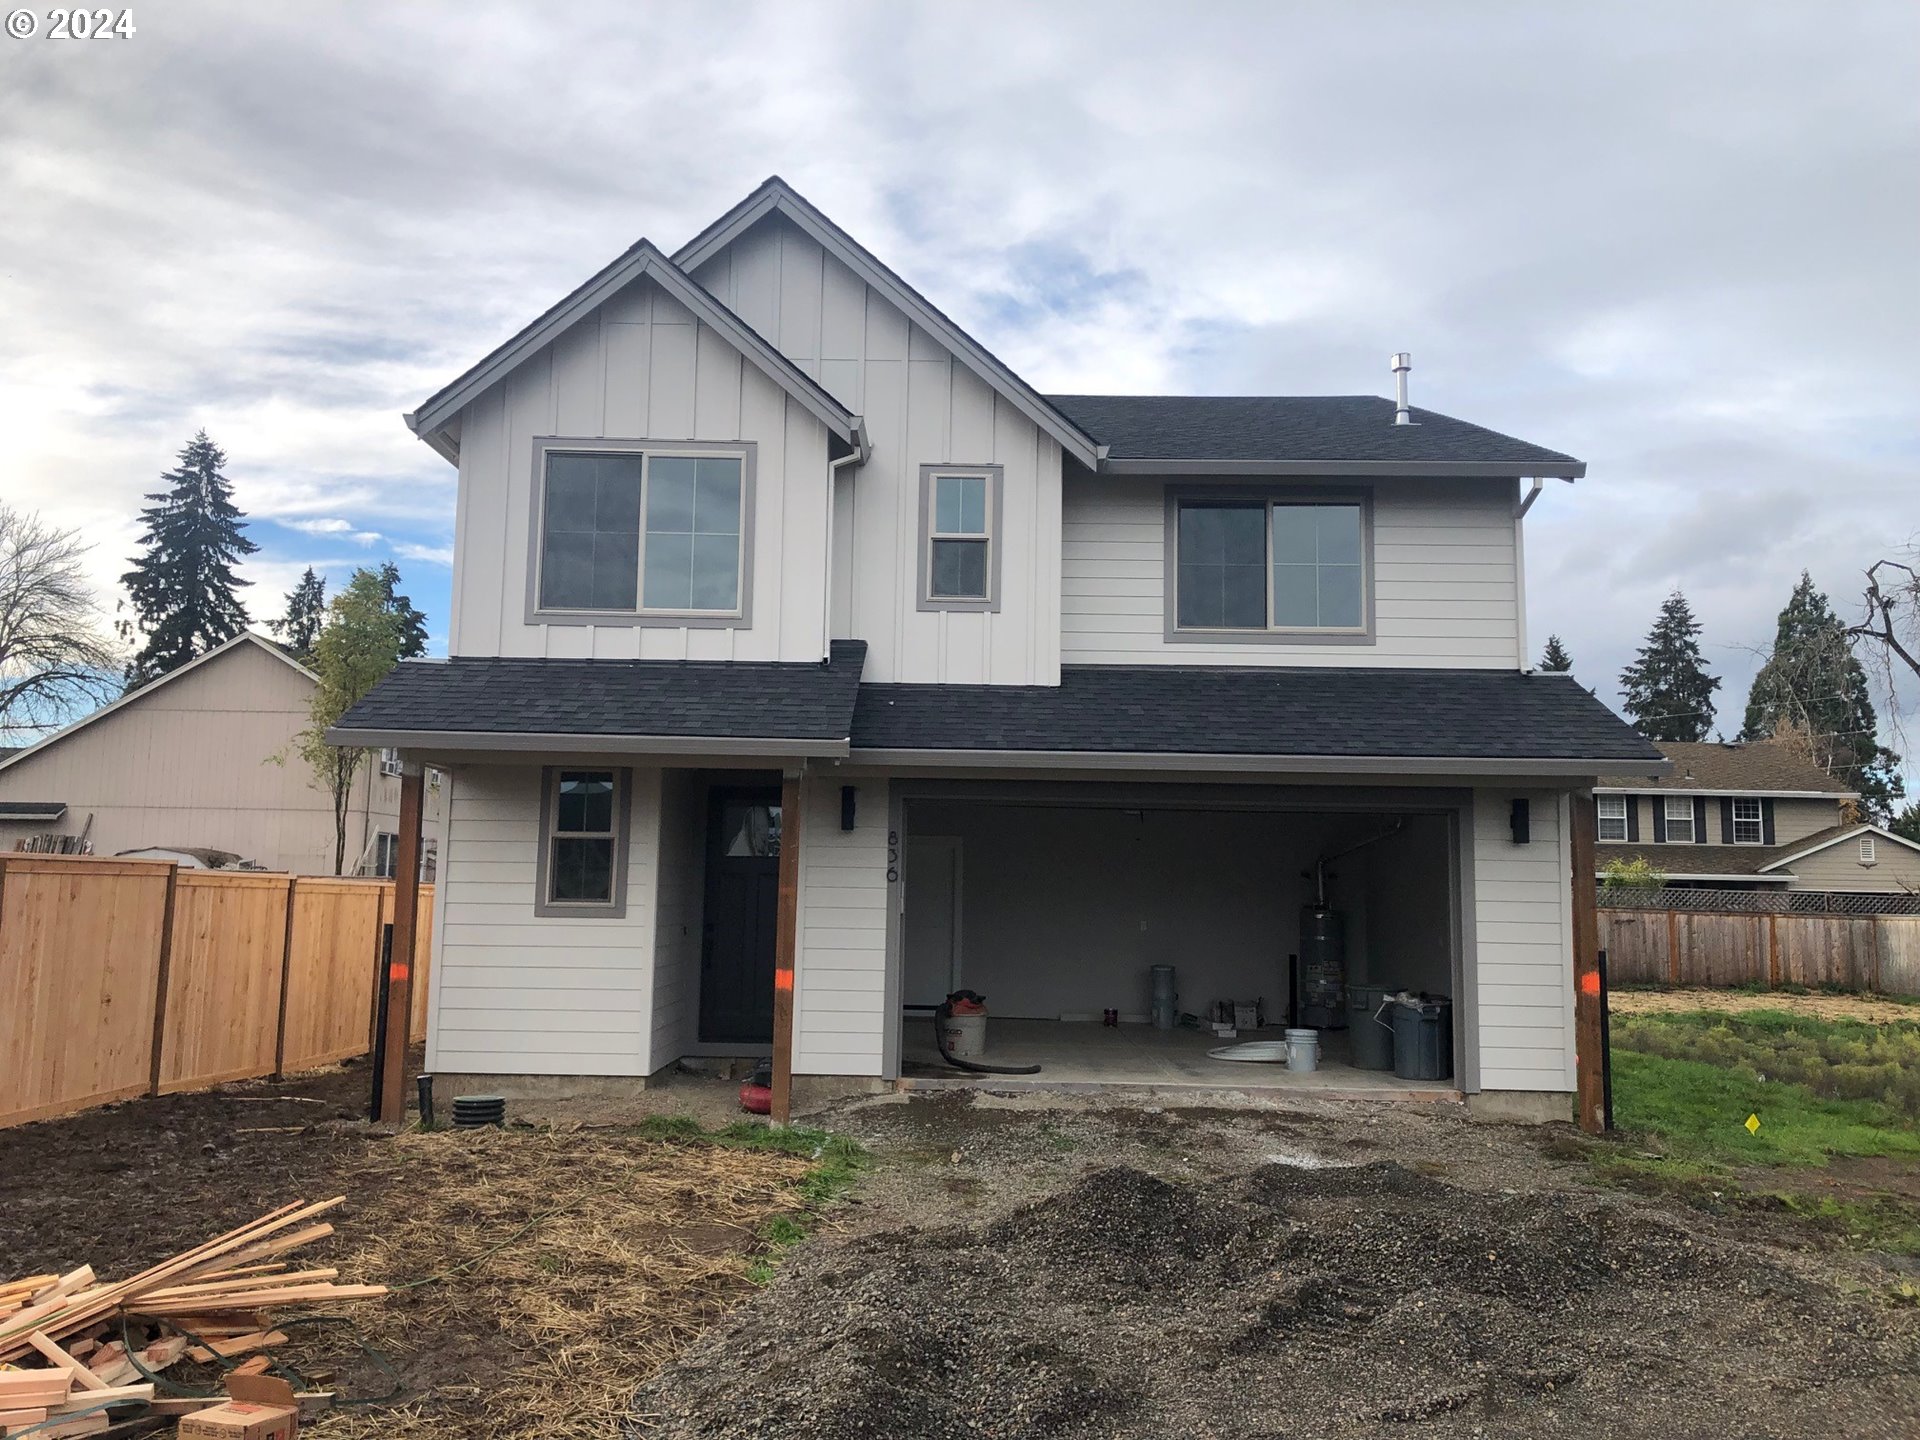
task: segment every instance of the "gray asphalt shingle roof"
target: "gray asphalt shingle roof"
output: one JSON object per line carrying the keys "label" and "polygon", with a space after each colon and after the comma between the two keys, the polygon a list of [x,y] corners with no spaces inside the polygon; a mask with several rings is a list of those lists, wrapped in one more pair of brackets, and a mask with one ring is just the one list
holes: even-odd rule
{"label": "gray asphalt shingle roof", "polygon": [[866,646],[864,641],[833,641],[831,663],[625,661],[479,657],[401,664],[341,719],[337,731],[571,735],[615,737],[760,738],[844,741],[849,733]]}
{"label": "gray asphalt shingle roof", "polygon": [[1829,775],[1814,762],[1775,740],[1740,743],[1704,742],[1656,742],[1658,748],[1674,765],[1672,775],[1652,780],[1631,774],[1601,777],[1602,786],[1639,790],[1675,790],[1735,793],[1746,792],[1830,793],[1839,796],[1854,793],[1846,781]]}
{"label": "gray asphalt shingle roof", "polygon": [[1058,687],[868,684],[861,687],[851,743],[858,749],[1067,751],[1290,756],[1659,761],[1659,752],[1591,695],[1566,677],[1514,671],[1250,667],[1235,669],[1068,666]]}
{"label": "gray asphalt shingle roof", "polygon": [[1416,425],[1394,425],[1395,401],[1375,396],[1131,396],[1055,394],[1044,398],[1109,448],[1108,460],[1325,461],[1540,463],[1557,469],[1579,464],[1571,456],[1429,410],[1413,408]]}

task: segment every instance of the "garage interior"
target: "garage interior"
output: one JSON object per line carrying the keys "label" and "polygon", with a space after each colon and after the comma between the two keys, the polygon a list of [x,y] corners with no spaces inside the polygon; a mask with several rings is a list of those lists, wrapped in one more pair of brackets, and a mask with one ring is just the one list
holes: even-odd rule
{"label": "garage interior", "polygon": [[[1159,798],[1134,792],[1108,796],[943,795],[904,801],[901,1078],[904,1084],[1169,1085],[1454,1094],[1457,1080],[1404,1080],[1390,1070],[1356,1068],[1348,1030],[1321,1026],[1318,1070],[1209,1058],[1221,1046],[1282,1037],[1295,991],[1305,906],[1314,900],[1318,864],[1326,857],[1326,901],[1341,920],[1347,983],[1457,997],[1460,952],[1454,815],[1441,809],[1336,808],[1184,794]],[[986,1063],[1042,1066],[1040,1074],[1008,1081],[962,1073],[942,1061],[935,1043],[931,1008],[959,988],[978,992],[988,1005]],[[1217,1001],[1261,1004],[1266,1026],[1223,1039],[1206,1024]],[[1173,965],[1178,1012],[1199,1020],[1159,1029],[1152,1022],[1152,966]],[[1452,1019],[1453,1056],[1461,1054],[1458,1009]]]}

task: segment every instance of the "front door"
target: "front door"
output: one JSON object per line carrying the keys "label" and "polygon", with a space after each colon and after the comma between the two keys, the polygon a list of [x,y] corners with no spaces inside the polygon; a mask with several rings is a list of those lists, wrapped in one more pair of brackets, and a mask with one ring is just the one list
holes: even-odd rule
{"label": "front door", "polygon": [[779,787],[715,787],[710,794],[705,890],[705,913],[700,1006],[700,1040],[711,1043],[767,1045],[772,1037],[781,816]]}

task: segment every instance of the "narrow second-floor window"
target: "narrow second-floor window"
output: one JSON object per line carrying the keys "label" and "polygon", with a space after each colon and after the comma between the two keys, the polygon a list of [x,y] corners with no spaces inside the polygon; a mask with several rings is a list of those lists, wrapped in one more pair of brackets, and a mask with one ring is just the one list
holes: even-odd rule
{"label": "narrow second-floor window", "polygon": [[1733,833],[1731,838],[1734,844],[1762,844],[1764,833],[1762,803],[1760,799],[1736,797],[1732,802]]}
{"label": "narrow second-floor window", "polygon": [[609,451],[546,449],[539,503],[535,618],[577,615],[618,620],[623,615],[715,620],[743,616],[747,491],[744,456],[737,453],[676,453],[670,448]]}
{"label": "narrow second-floor window", "polygon": [[1692,798],[1683,796],[1663,797],[1666,840],[1670,843],[1693,843],[1695,839],[1695,810]]}
{"label": "narrow second-floor window", "polygon": [[1624,841],[1628,838],[1627,827],[1627,796],[1603,795],[1596,798],[1597,838],[1602,841]]}
{"label": "narrow second-floor window", "polygon": [[1001,473],[997,466],[966,469],[927,467],[923,470],[921,592],[919,609],[988,610],[998,609],[998,559]]}

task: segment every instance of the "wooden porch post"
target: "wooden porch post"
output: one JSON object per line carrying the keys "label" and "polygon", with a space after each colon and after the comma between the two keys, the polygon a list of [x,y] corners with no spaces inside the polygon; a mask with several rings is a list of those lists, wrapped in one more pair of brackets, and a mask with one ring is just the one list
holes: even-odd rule
{"label": "wooden porch post", "polygon": [[1578,789],[1569,795],[1573,966],[1575,986],[1576,1092],[1577,1123],[1588,1133],[1601,1133],[1605,1128],[1598,920],[1597,912],[1594,802],[1590,792]]}
{"label": "wooden porch post", "polygon": [[774,995],[770,1120],[779,1126],[789,1123],[791,1111],[794,998],[800,858],[803,824],[800,773],[790,770],[783,775],[781,802],[781,846],[779,858]]}
{"label": "wooden porch post", "polygon": [[387,992],[385,1049],[377,1061],[382,1067],[381,1122],[403,1124],[406,1110],[405,1076],[411,1005],[412,965],[417,929],[424,779],[424,771],[418,763],[408,759],[403,766],[395,864],[395,886],[392,943],[388,964],[381,978]]}

